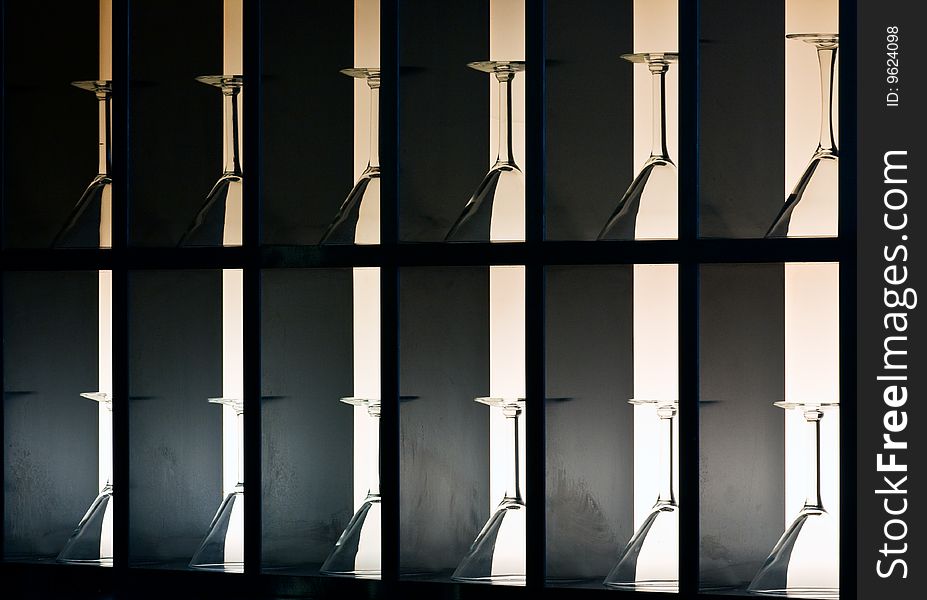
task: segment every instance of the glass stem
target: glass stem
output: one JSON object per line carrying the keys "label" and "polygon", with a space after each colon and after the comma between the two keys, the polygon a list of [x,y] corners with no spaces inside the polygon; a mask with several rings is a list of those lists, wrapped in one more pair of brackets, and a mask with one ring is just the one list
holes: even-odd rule
{"label": "glass stem", "polygon": [[223,134],[225,142],[223,175],[241,175],[241,168],[239,156],[239,108],[238,103],[240,87],[228,85],[222,87],[223,100],[224,130]]}
{"label": "glass stem", "polygon": [[97,91],[98,107],[99,114],[98,123],[98,174],[108,176],[110,172],[110,147],[111,125],[111,94],[107,91]]}
{"label": "glass stem", "polygon": [[379,446],[380,432],[380,405],[372,405],[368,407],[368,415],[375,420],[375,424],[371,431],[370,446],[372,455],[368,461],[370,468],[368,496],[380,497],[380,450]]}
{"label": "glass stem", "polygon": [[377,77],[370,77],[367,81],[370,91],[370,125],[369,148],[369,156],[367,170],[379,170],[380,166],[379,155],[379,97],[380,79]]}
{"label": "glass stem", "polygon": [[236,411],[237,439],[238,468],[238,472],[236,488],[237,491],[243,491],[244,456],[243,429],[243,411]]}
{"label": "glass stem", "polygon": [[660,478],[657,504],[664,504],[675,505],[673,460],[674,448],[674,429],[675,417],[677,410],[675,406],[658,406],[657,413],[660,420],[659,476]]}
{"label": "glass stem", "polygon": [[821,126],[818,151],[835,152],[836,148],[834,137],[832,117],[833,101],[833,81],[837,49],[836,45],[829,44],[817,47],[817,52],[820,70],[821,86]]}
{"label": "glass stem", "polygon": [[508,430],[508,437],[511,442],[510,455],[512,462],[511,476],[506,483],[504,500],[509,501],[522,502],[521,478],[519,454],[519,417],[522,411],[520,407],[517,405],[503,405],[503,412]]}
{"label": "glass stem", "polygon": [[805,410],[804,415],[807,424],[808,446],[809,451],[807,493],[803,509],[823,510],[821,496],[820,473],[820,422],[823,416],[823,412],[817,408]]}
{"label": "glass stem", "polygon": [[663,158],[668,159],[668,151],[666,145],[665,83],[665,75],[668,69],[668,63],[658,61],[649,63],[649,68],[652,74],[652,141],[651,158]]}
{"label": "glass stem", "polygon": [[512,145],[512,128],[511,124],[512,114],[512,81],[516,73],[508,71],[500,71],[495,73],[499,84],[499,112],[498,149],[496,164],[514,165],[514,161]]}

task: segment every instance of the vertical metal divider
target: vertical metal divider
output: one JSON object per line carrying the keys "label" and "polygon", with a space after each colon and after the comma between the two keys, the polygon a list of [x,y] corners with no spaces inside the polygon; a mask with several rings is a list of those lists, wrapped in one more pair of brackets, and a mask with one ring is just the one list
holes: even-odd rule
{"label": "vertical metal divider", "polygon": [[243,161],[245,170],[243,196],[243,245],[244,255],[243,274],[243,398],[245,407],[243,440],[244,448],[244,480],[247,491],[244,513],[244,567],[246,578],[253,591],[259,589],[262,552],[262,493],[261,364],[261,272],[260,254],[262,172],[262,45],[261,0],[244,0],[243,5],[243,68],[247,95],[243,109]]}
{"label": "vertical metal divider", "polygon": [[112,13],[113,73],[112,146],[111,155],[113,176],[112,231],[111,242],[113,282],[112,288],[113,416],[113,472],[114,490],[113,527],[115,586],[117,590],[129,590],[130,514],[130,473],[129,330],[129,266],[127,258],[129,219],[131,159],[129,154],[130,120],[131,34],[131,1],[113,1]]}
{"label": "vertical metal divider", "polygon": [[[4,438],[5,426],[4,422],[5,406],[5,396],[3,337],[4,291],[4,283],[6,271],[6,264],[2,257],[5,246],[5,185],[6,181],[5,164],[5,89],[6,38],[5,34],[6,18],[5,9],[6,5],[5,1],[0,1],[0,461],[4,466],[0,471],[0,490],[5,490],[5,452],[6,442]],[[5,550],[5,493],[0,493],[0,564],[6,555]]]}
{"label": "vertical metal divider", "polygon": [[682,598],[694,597],[698,591],[699,569],[699,344],[699,265],[695,250],[699,242],[699,123],[699,0],[680,0],[678,22],[680,62],[679,109],[679,251],[679,370],[680,468],[679,591]]}
{"label": "vertical metal divider", "polygon": [[527,514],[526,549],[526,587],[533,592],[542,592],[546,576],[546,490],[545,437],[545,349],[544,270],[542,246],[544,237],[546,154],[546,82],[545,63],[546,41],[546,0],[527,0],[526,5],[526,163],[526,230],[527,260],[525,278],[525,353],[527,410],[526,415],[526,489],[530,504]]}
{"label": "vertical metal divider", "polygon": [[839,147],[840,157],[838,181],[839,214],[838,227],[840,245],[839,286],[839,365],[840,417],[839,443],[840,511],[838,528],[840,537],[839,554],[839,587],[842,600],[855,600],[857,596],[856,582],[857,510],[857,372],[857,237],[858,233],[857,192],[857,0],[841,0],[839,4],[840,60],[838,76],[839,96]]}
{"label": "vertical metal divider", "polygon": [[392,597],[397,593],[400,568],[400,490],[399,317],[399,270],[397,261],[399,198],[398,174],[399,138],[399,39],[400,11],[399,0],[381,0],[380,8],[381,78],[380,105],[380,149],[381,167],[380,232],[381,355],[380,482],[382,498],[381,543],[381,584],[383,597]]}

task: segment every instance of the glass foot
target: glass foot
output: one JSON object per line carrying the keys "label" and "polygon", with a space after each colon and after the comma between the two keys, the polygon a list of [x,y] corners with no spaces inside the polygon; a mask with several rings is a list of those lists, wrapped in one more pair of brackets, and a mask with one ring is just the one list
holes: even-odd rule
{"label": "glass foot", "polygon": [[604,581],[604,586],[615,589],[670,592],[678,592],[678,506],[670,503],[658,503],[631,539],[613,568]]}
{"label": "glass foot", "polygon": [[244,571],[243,543],[244,515],[244,491],[240,489],[227,495],[218,510],[202,543],[191,559],[189,566],[195,569],[210,570],[240,573]]}
{"label": "glass foot", "polygon": [[182,237],[178,246],[220,246],[226,243],[225,235],[227,218],[227,214],[233,214],[230,204],[236,202],[240,208],[242,192],[242,177],[238,175],[222,175],[214,185],[196,216],[192,225]]}
{"label": "glass foot", "polygon": [[771,238],[837,236],[836,228],[838,220],[838,156],[835,150],[822,150],[817,151],[814,155],[764,237]]}
{"label": "glass foot", "polygon": [[526,507],[524,503],[508,499],[503,501],[487,522],[454,572],[451,578],[457,581],[517,585],[525,585],[525,557]]}
{"label": "glass foot", "polygon": [[112,534],[113,500],[112,486],[107,485],[93,502],[59,554],[56,560],[61,563],[112,566],[113,562],[113,543]]}
{"label": "glass foot", "polygon": [[518,241],[524,239],[524,201],[525,187],[524,176],[521,170],[513,164],[497,164],[486,175],[466,205],[463,211],[445,238],[446,242]]}
{"label": "glass foot", "polygon": [[664,157],[651,157],[646,162],[628,188],[609,219],[598,236],[597,240],[675,239],[677,231],[677,175],[676,168],[672,161]]}
{"label": "glass foot", "polygon": [[320,572],[327,575],[363,578],[379,578],[381,571],[380,553],[381,549],[381,496],[372,494],[367,496],[364,503],[354,515],[333,549],[321,567]]}
{"label": "glass foot", "polygon": [[[340,208],[334,220],[329,226],[319,244],[376,244],[379,240],[380,167],[368,167],[360,177]],[[364,218],[369,212],[373,218]]]}

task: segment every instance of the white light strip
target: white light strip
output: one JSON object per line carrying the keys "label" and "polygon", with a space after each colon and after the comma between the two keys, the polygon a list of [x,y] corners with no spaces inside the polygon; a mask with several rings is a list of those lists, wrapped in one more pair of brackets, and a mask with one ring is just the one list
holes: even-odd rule
{"label": "white light strip", "polygon": [[[243,400],[243,271],[239,269],[225,269],[222,273],[222,398]],[[224,0],[223,11],[223,75],[243,74],[242,32],[242,0]],[[243,443],[238,430],[237,416],[232,406],[222,405],[222,427],[223,431],[222,466],[223,497],[233,491],[239,481],[239,444]],[[223,246],[236,246],[242,244],[242,197],[240,193],[241,186],[230,186],[230,193],[226,200],[226,208],[223,235]],[[240,515],[232,515],[226,535],[224,558],[227,563],[243,563],[244,542],[243,519]],[[239,95],[239,130],[241,133],[243,97],[243,91]],[[236,502],[235,511],[243,511],[243,503]],[[223,131],[224,137],[232,134],[228,131]]]}
{"label": "white light strip", "polygon": [[[634,398],[678,400],[678,265],[633,265],[633,352]],[[654,405],[639,405],[634,407],[634,526],[636,531],[652,510],[659,486],[659,450],[655,445],[660,439],[659,422]],[[673,454],[675,487],[678,492],[678,451]],[[674,448],[678,449],[678,428],[675,427]],[[627,399],[615,398],[619,402]]]}
{"label": "white light strip", "polygon": [[[353,386],[355,398],[380,399],[380,269],[376,267],[353,269]],[[379,426],[378,420],[370,417],[366,406],[354,407],[354,472],[353,489],[354,511],[358,510],[364,502],[371,482],[379,466],[369,458],[377,455],[379,449],[371,447],[371,440],[379,440],[375,427]]]}
{"label": "white light strip", "polygon": [[[353,268],[353,395],[359,398],[380,399],[380,269],[372,268]],[[354,407],[353,424],[353,506],[355,512],[362,506],[372,479],[380,465],[371,462],[370,456],[377,456],[379,449],[371,447],[371,440],[379,440],[373,428],[379,427],[377,420],[370,418],[367,407]],[[379,0],[354,0],[354,66],[360,68],[373,68],[380,66],[380,11]],[[354,180],[358,178],[367,166],[370,155],[371,125],[371,91],[365,79],[354,79]],[[355,241],[365,243],[379,243],[379,217],[362,215],[357,224]],[[378,202],[374,208],[379,209]]]}
{"label": "white light strip", "polygon": [[[98,391],[113,400],[112,296],[112,271],[98,271]],[[106,484],[111,482],[113,469],[113,444],[112,411],[105,401],[98,404],[98,489],[102,491]],[[99,80],[112,80],[112,0],[99,0]],[[107,187],[101,199],[100,230],[100,247],[112,247],[111,185]],[[112,510],[106,510],[101,528],[100,557],[113,557],[113,547]]]}

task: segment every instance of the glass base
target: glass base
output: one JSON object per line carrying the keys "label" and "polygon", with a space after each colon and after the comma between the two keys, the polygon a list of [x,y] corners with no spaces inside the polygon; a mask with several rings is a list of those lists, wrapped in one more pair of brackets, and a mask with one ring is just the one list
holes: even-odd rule
{"label": "glass base", "polygon": [[339,210],[335,220],[331,223],[320,241],[320,244],[377,244],[379,240],[380,168],[368,168],[358,180]]}
{"label": "glass base", "polygon": [[525,558],[526,506],[522,502],[511,500],[504,500],[487,522],[452,575],[454,581],[515,585],[525,585]]}
{"label": "glass base", "polygon": [[214,185],[196,216],[192,225],[183,235],[178,246],[207,246],[240,245],[228,242],[225,238],[226,223],[230,210],[232,202],[236,202],[240,205],[242,182],[242,176],[231,174],[224,174]]}
{"label": "glass base", "polygon": [[189,566],[194,569],[210,570],[239,573],[244,571],[243,541],[244,517],[244,495],[243,490],[236,490],[226,496],[219,508],[202,543],[190,561]]}
{"label": "glass base", "polygon": [[669,593],[678,593],[679,589],[678,580],[643,580],[632,583],[613,583],[605,582],[604,584],[607,588],[628,591],[656,592]]}
{"label": "glass base", "polygon": [[658,502],[621,554],[616,564],[603,582],[605,586],[613,589],[678,592],[678,527],[679,523],[678,506],[672,503]]}
{"label": "glass base", "polygon": [[367,496],[363,504],[354,515],[346,528],[337,541],[335,547],[320,568],[320,572],[325,575],[361,578],[379,578],[381,573],[381,496],[372,494]]}
{"label": "glass base", "polygon": [[835,560],[839,553],[839,539],[835,516],[816,508],[807,508],[802,510],[783,534],[748,588],[751,593],[784,597],[807,598],[838,598],[839,574]]}
{"label": "glass base", "polygon": [[108,175],[97,175],[87,187],[72,210],[67,221],[64,226],[56,235],[52,243],[52,247],[59,248],[77,247],[81,248],[92,247],[109,247],[109,240],[101,240],[100,229],[103,220],[104,206],[110,203],[112,180]]}
{"label": "glass base", "polygon": [[508,163],[496,163],[484,178],[445,238],[449,242],[523,241],[525,237],[525,224],[524,203],[525,185],[523,172],[516,166]]}
{"label": "glass base", "polygon": [[113,495],[111,486],[106,486],[93,502],[59,554],[56,559],[60,563],[93,565],[102,566],[113,566],[113,532],[112,528],[113,508]]}
{"label": "glass base", "polygon": [[839,590],[832,588],[791,588],[789,589],[750,590],[750,593],[754,595],[784,598],[795,598],[813,600],[839,600]]}
{"label": "glass base", "polygon": [[677,237],[678,222],[677,211],[677,177],[675,164],[665,157],[651,157],[645,163],[622,197],[614,211],[598,236],[597,240],[672,239]]}
{"label": "glass base", "polygon": [[819,150],[814,155],[765,236],[769,238],[800,237],[832,237],[837,235],[838,211],[838,155],[833,151]]}

